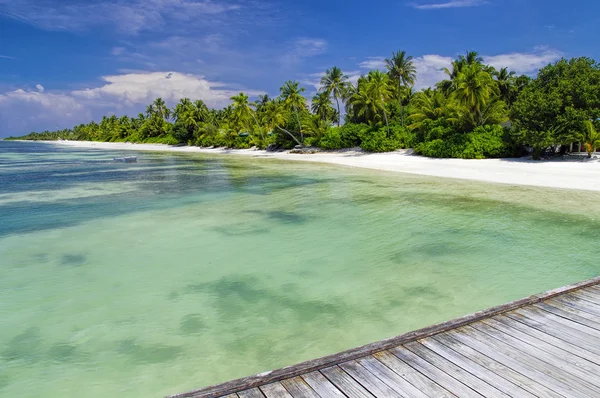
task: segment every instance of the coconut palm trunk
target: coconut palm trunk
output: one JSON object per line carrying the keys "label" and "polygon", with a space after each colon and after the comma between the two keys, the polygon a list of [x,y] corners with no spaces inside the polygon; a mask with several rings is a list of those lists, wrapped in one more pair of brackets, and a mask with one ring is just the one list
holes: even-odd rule
{"label": "coconut palm trunk", "polygon": [[384,119],[386,123],[387,135],[389,138],[390,134],[389,123],[386,110],[385,109],[385,103],[382,97],[382,108],[384,116]]}
{"label": "coconut palm trunk", "polygon": [[401,119],[401,125],[404,129],[405,124],[404,123],[404,118],[403,107],[401,89],[401,77],[398,81],[398,98],[400,107]]}
{"label": "coconut palm trunk", "polygon": [[261,134],[261,138],[264,142],[265,139],[263,130],[258,121],[254,113],[252,112],[250,113],[254,120],[259,130],[260,136]]}
{"label": "coconut palm trunk", "polygon": [[294,141],[300,145],[303,145],[292,133],[285,129],[277,125],[275,127],[288,134]]}
{"label": "coconut palm trunk", "polygon": [[339,100],[337,96],[335,96],[336,101],[337,105],[338,115],[338,119],[337,123],[338,127],[340,127],[341,121],[341,116],[340,109]]}
{"label": "coconut palm trunk", "polygon": [[296,107],[294,107],[294,112],[296,117],[300,132],[300,139],[302,142],[298,144],[303,145],[303,138],[302,126],[299,117],[298,112]]}

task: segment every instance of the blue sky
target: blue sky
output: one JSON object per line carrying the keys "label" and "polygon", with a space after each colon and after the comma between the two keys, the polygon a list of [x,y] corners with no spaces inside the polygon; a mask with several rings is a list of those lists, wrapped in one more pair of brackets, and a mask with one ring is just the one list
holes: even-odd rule
{"label": "blue sky", "polygon": [[404,50],[414,56],[419,74],[417,88],[430,86],[442,77],[440,70],[459,54],[475,49],[496,67],[507,66],[519,73],[534,74],[540,67],[561,57],[588,56],[600,59],[597,41],[600,31],[600,3],[595,0],[381,0],[368,2],[355,0],[305,1],[259,0],[0,0],[0,137],[38,130],[68,127],[107,115],[137,114],[158,95],[172,104],[182,97],[198,98],[215,107],[225,106],[233,93],[244,91],[254,95],[265,92],[275,96],[283,81],[290,79],[301,81],[306,88],[308,97],[314,94],[321,72],[336,64],[354,79],[371,68],[381,67],[384,58],[396,50]]}

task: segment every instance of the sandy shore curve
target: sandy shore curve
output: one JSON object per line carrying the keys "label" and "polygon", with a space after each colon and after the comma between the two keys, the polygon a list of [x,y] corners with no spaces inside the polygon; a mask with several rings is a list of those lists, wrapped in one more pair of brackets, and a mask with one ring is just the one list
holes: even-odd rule
{"label": "sandy shore curve", "polygon": [[408,149],[389,153],[365,153],[354,151],[323,152],[312,154],[294,154],[287,152],[268,152],[263,150],[245,149],[204,148],[185,146],[179,147],[160,144],[144,144],[74,141],[51,141],[55,145],[84,148],[165,152],[220,154],[299,161],[333,164],[337,165],[432,176],[506,184],[581,190],[600,191],[600,160],[582,161],[534,161],[527,159],[494,159],[476,160],[454,159],[436,159],[413,155]]}

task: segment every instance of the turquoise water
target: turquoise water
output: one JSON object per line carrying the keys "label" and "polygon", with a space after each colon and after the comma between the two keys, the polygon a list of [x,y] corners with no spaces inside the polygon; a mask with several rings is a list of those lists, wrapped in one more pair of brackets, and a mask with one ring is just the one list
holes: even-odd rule
{"label": "turquoise water", "polygon": [[62,148],[44,144],[0,142],[0,396],[45,397],[163,396],[291,364],[368,343],[600,274],[600,194],[475,183],[310,164],[201,155],[138,153],[139,164],[115,164],[111,158],[132,153]]}

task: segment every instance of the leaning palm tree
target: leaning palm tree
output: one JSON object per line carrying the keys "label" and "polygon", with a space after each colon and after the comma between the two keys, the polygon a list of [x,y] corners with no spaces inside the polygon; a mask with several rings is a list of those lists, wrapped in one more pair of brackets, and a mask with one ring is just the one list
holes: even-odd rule
{"label": "leaning palm tree", "polygon": [[341,114],[339,100],[344,98],[346,92],[349,86],[349,80],[348,76],[344,74],[340,68],[335,66],[326,71],[320,82],[321,86],[320,90],[328,95],[328,97],[333,96],[337,104],[338,118],[337,123],[340,127],[341,119]]}
{"label": "leaning palm tree", "polygon": [[305,91],[305,87],[299,87],[299,82],[293,81],[286,81],[280,89],[280,96],[283,102],[283,107],[287,110],[293,112],[296,118],[298,125],[301,139],[299,140],[303,143],[303,136],[302,127],[298,113],[300,109],[306,109],[306,99],[301,95]]}
{"label": "leaning palm tree", "polygon": [[580,138],[584,145],[588,154],[588,158],[592,158],[592,153],[595,152],[596,148],[600,148],[600,132],[597,131],[593,123],[589,120],[584,123],[584,130],[580,137]]}
{"label": "leaning palm tree", "polygon": [[302,143],[298,140],[294,134],[282,127],[287,119],[286,111],[284,108],[284,103],[280,100],[273,100],[264,105],[263,111],[261,115],[263,124],[271,131],[277,129],[285,133],[291,137],[297,144],[302,145]]}
{"label": "leaning palm tree", "polygon": [[390,78],[398,82],[397,89],[397,98],[400,104],[401,118],[401,123],[404,128],[403,96],[402,87],[413,87],[416,81],[416,68],[414,65],[412,56],[407,56],[405,51],[401,51],[397,52],[393,52],[391,58],[385,60],[387,71]]}

